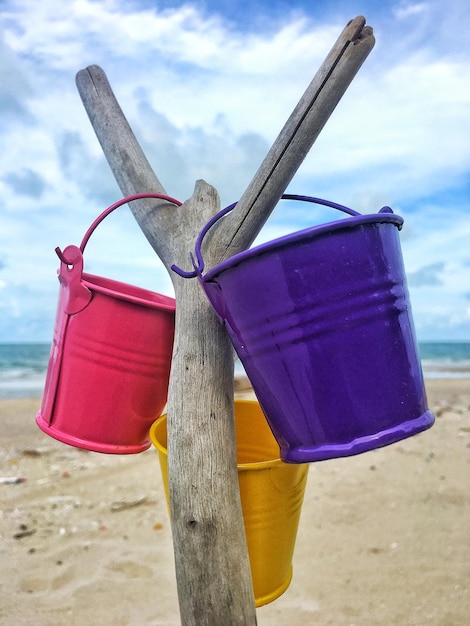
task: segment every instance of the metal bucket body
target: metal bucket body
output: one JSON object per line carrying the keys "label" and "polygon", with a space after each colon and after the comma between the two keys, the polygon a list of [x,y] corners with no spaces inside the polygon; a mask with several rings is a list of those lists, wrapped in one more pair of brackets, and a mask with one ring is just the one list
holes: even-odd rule
{"label": "metal bucket body", "polygon": [[[174,333],[175,315],[175,299],[110,279],[83,273],[83,244],[81,248],[71,245],[58,254],[61,260],[59,275],[60,287],[54,332],[41,408],[36,417],[37,424],[47,434],[67,444],[103,453],[124,454],[141,452],[151,446],[148,432],[152,423],[163,411],[167,398]],[[124,203],[128,198],[117,203],[114,208]],[[92,228],[107,214],[108,210],[96,222]]]}
{"label": "metal bucket body", "polygon": [[392,443],[427,429],[433,424],[434,417],[428,409],[399,240],[402,219],[387,209],[374,215],[356,216],[296,233],[238,254],[198,277],[219,318],[223,321],[279,445],[283,461],[301,463],[356,454]]}
{"label": "metal bucket body", "polygon": [[[287,590],[292,578],[292,560],[308,472],[308,465],[295,465],[282,462],[279,457],[279,447],[265,419],[259,404],[253,401],[235,400],[235,419],[237,446],[237,462],[240,493],[256,606],[262,606],[275,600]],[[158,451],[166,497],[168,503],[168,474],[166,416],[162,416],[151,428],[150,436]]]}

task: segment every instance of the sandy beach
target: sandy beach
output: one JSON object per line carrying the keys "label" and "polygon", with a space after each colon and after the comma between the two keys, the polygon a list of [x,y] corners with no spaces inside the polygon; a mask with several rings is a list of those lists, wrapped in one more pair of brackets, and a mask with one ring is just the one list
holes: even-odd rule
{"label": "sandy beach", "polygon": [[[259,626],[305,626],[309,625],[358,626],[466,626],[470,613],[470,379],[428,380],[427,385],[429,404],[437,416],[433,429],[397,444],[353,457],[311,464],[296,545],[293,580],[287,592],[273,603],[257,610]],[[0,484],[2,506],[0,524],[2,566],[0,570],[0,623],[4,626],[179,625],[171,534],[157,456],[153,449],[133,456],[112,456],[78,450],[50,439],[35,426],[34,417],[40,403],[39,399],[0,400],[0,477],[21,478],[24,482]],[[237,397],[253,397],[249,386],[237,384]]]}

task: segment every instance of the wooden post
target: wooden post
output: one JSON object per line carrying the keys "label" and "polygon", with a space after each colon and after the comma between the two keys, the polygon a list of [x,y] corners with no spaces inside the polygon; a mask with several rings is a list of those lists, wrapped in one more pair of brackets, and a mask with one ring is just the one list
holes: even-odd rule
{"label": "wooden post", "polygon": [[[179,601],[182,625],[256,625],[256,614],[239,496],[233,406],[233,352],[224,329],[217,321],[197,281],[180,278],[168,268],[173,264],[189,269],[189,254],[202,227],[220,208],[217,191],[205,182],[197,181],[192,197],[179,208],[162,201],[142,200],[132,203],[131,209],[152,246],[170,272],[176,295],[176,331],[168,400],[168,461],[172,527]],[[208,268],[249,246],[266,220],[349,84],[374,45],[372,29],[365,26],[364,17],[357,17],[347,25],[233,212],[225,219],[223,228],[215,227],[205,243],[204,257]],[[123,194],[164,191],[141,149],[114,96],[103,71],[96,65],[77,73],[77,86],[97,136]]]}

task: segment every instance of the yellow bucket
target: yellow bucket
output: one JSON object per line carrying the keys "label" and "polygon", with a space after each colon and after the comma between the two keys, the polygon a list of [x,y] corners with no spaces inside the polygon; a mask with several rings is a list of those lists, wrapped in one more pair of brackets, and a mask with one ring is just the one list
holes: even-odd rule
{"label": "yellow bucket", "polygon": [[[235,400],[235,417],[237,448],[237,465],[241,500],[256,606],[260,607],[273,601],[285,592],[292,578],[292,560],[307,478],[308,464],[288,464],[281,461],[279,447],[257,401]],[[168,477],[166,416],[164,415],[153,424],[150,431],[150,437],[158,452],[165,492],[168,504]]]}

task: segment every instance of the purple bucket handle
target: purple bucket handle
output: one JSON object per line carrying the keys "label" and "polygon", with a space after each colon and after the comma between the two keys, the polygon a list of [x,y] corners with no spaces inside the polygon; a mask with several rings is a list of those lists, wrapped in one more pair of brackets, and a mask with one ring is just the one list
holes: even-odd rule
{"label": "purple bucket handle", "polygon": [[[190,257],[195,271],[189,272],[185,271],[175,265],[170,266],[172,270],[183,278],[193,278],[197,276],[202,277],[205,266],[201,250],[203,239],[212,226],[220,219],[236,207],[237,201],[221,210],[208,221],[199,234],[196,240],[195,247],[195,256],[190,252]],[[356,217],[361,215],[359,212],[339,204],[323,199],[308,196],[292,194],[283,194],[281,199],[290,200],[303,201],[322,205],[339,210],[351,216]],[[387,206],[383,206],[379,212],[393,213],[393,210]]]}

